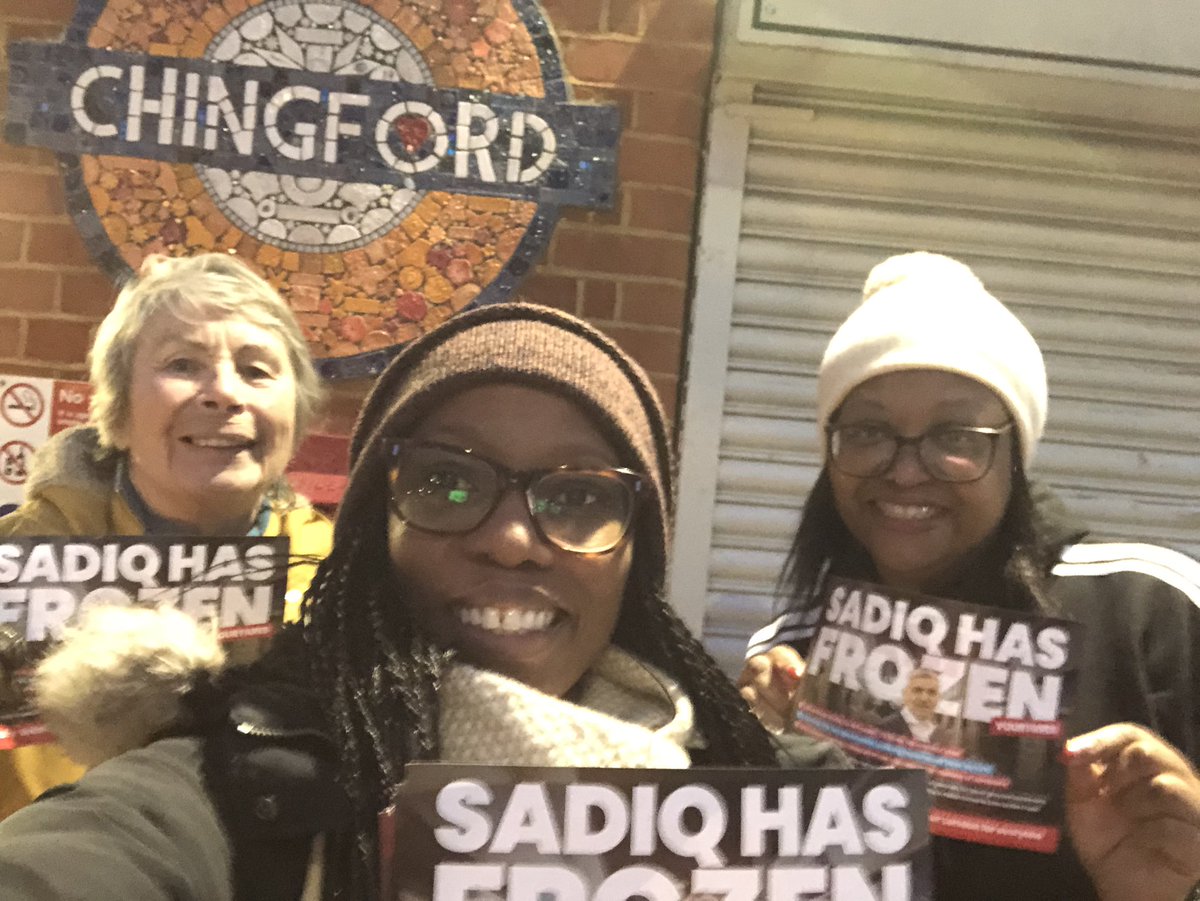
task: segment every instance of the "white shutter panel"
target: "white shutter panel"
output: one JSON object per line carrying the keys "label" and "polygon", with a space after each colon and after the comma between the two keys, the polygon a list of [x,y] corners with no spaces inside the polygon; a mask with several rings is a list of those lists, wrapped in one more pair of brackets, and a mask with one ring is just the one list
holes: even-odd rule
{"label": "white shutter panel", "polygon": [[[860,97],[811,96],[781,87],[742,87],[718,93],[734,99],[713,115],[712,158],[744,158],[744,189],[738,194],[736,260],[730,267],[732,305],[713,310],[718,285],[705,285],[713,244],[731,213],[729,184],[707,181],[682,446],[681,533],[673,558],[672,600],[683,610],[696,610],[702,593],[704,642],[732,674],[738,670],[747,635],[771,618],[775,585],[804,498],[820,467],[821,447],[814,420],[816,370],[831,332],[856,304],[869,267],[892,253],[915,249],[938,250],[963,260],[1030,328],[1046,355],[1051,391],[1049,423],[1032,475],[1052,486],[1097,535],[1158,542],[1200,555],[1200,151],[1178,137],[1029,117],[1017,110],[894,106]],[[713,334],[727,328],[727,361],[712,350]],[[744,148],[721,147],[740,138],[734,121],[743,121]],[[699,439],[719,423],[717,438]]]}

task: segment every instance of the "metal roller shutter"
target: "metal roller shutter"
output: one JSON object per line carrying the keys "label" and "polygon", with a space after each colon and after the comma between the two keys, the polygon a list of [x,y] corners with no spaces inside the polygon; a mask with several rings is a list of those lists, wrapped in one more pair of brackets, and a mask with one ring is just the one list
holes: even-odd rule
{"label": "metal roller shutter", "polygon": [[1020,111],[972,107],[895,105],[858,96],[779,87],[725,84],[714,109],[683,427],[680,532],[673,557],[672,600],[695,625],[702,609],[704,642],[731,673],[738,671],[747,635],[771,617],[774,587],[802,502],[820,466],[820,443],[814,421],[816,368],[831,332],[856,304],[869,267],[891,253],[911,249],[939,250],[964,260],[1034,333],[1046,356],[1052,395],[1047,433],[1033,475],[1053,486],[1098,535],[1160,542],[1200,556],[1200,146],[1175,134],[1140,132],[1102,122],[1023,117]]}

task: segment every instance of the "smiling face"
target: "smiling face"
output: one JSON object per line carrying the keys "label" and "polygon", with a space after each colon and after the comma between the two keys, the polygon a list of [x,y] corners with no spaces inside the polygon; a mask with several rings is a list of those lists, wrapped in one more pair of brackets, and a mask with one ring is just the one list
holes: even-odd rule
{"label": "smiling face", "polygon": [[[848,476],[829,465],[835,505],[846,527],[868,552],[883,583],[895,589],[936,593],[956,577],[1002,521],[1012,489],[1012,449],[1009,437],[1000,438],[990,470],[976,482],[951,483],[934,480],[923,468],[913,447],[904,447],[885,474],[864,478]],[[838,425],[879,425],[907,438],[944,425],[998,427],[1009,419],[1005,406],[987,386],[957,374],[932,370],[912,370],[879,375],[856,387],[847,397],[835,417]]]}
{"label": "smiling face", "polygon": [[132,364],[128,420],[117,435],[120,446],[128,451],[129,473],[134,486],[151,509],[160,516],[193,526],[202,534],[245,534],[267,490],[282,476],[295,442],[296,383],[285,345],[276,333],[242,319],[216,318],[186,321],[162,310],[150,318],[137,341]]}
{"label": "smiling face", "polygon": [[[467,662],[505,674],[553,696],[565,695],[609,645],[618,617],[633,552],[632,531],[612,550],[598,555],[565,551],[545,541],[536,531],[520,490],[509,487],[488,519],[466,534],[436,534],[414,527],[389,514],[389,546],[394,574],[415,621],[443,645],[458,650]],[[437,406],[407,437],[473,451],[517,472],[565,466],[599,469],[621,466],[618,455],[579,407],[562,397],[530,387],[504,384],[468,389]]]}

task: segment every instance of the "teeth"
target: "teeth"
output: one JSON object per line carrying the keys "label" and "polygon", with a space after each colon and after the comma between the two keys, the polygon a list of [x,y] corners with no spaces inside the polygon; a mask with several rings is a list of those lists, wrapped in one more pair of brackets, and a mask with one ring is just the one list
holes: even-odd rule
{"label": "teeth", "polygon": [[194,437],[189,440],[193,445],[204,448],[231,448],[248,446],[250,442],[244,438],[225,438],[221,437],[205,438]]}
{"label": "teeth", "polygon": [[548,610],[536,611],[525,611],[522,617],[522,628],[526,631],[541,631],[547,629],[554,620],[555,616],[553,612]]}
{"label": "teeth", "polygon": [[879,501],[878,506],[885,515],[891,518],[909,520],[920,520],[932,518],[936,512],[934,507],[926,505],[902,505]]}
{"label": "teeth", "polygon": [[465,624],[478,627],[499,634],[518,634],[546,630],[555,618],[552,610],[538,610],[501,609],[490,607],[463,607],[458,610],[459,619]]}

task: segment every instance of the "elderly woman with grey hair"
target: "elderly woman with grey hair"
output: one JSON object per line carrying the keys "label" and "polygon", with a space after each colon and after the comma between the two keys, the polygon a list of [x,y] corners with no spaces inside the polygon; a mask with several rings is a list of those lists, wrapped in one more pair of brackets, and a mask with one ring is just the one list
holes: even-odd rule
{"label": "elderly woman with grey hair", "polygon": [[[0,519],[0,537],[63,535],[288,535],[293,557],[319,559],[327,554],[332,538],[329,520],[289,489],[283,471],[321,400],[322,389],[294,315],[272,286],[232,255],[213,253],[187,258],[150,257],[122,291],[98,330],[89,357],[93,397],[89,424],[58,433],[35,457],[22,506]],[[76,777],[77,771],[53,748],[34,747],[0,754],[0,817],[7,815],[48,787]],[[289,573],[288,588],[301,595],[312,575],[313,566],[294,566]]]}

